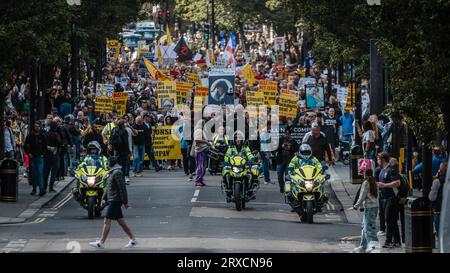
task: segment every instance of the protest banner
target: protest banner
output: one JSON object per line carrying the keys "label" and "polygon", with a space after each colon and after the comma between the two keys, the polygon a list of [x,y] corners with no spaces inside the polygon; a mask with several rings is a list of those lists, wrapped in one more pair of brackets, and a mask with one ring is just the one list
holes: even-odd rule
{"label": "protest banner", "polygon": [[309,77],[304,77],[299,79],[298,88],[301,89],[305,89],[305,85],[316,85],[317,81],[315,78]]}
{"label": "protest banner", "polygon": [[261,93],[262,91],[264,98],[264,103],[266,107],[270,107],[276,105],[276,98],[278,90],[278,85],[277,81],[259,81],[259,89]]}
{"label": "protest banner", "polygon": [[190,72],[191,73],[187,73],[188,81],[191,83],[195,83],[196,86],[201,85],[202,85],[201,79],[198,73]]}
{"label": "protest banner", "polygon": [[193,88],[193,84],[188,82],[176,82],[176,91],[177,105],[182,105],[180,104],[186,105],[188,100],[189,95]]}
{"label": "protest banner", "polygon": [[282,89],[280,94],[285,96],[296,97],[294,98],[299,98],[299,91],[287,89],[284,88]]}
{"label": "protest banner", "polygon": [[195,97],[201,97],[204,103],[206,100],[207,95],[208,97],[208,87],[204,86],[196,86],[195,89]]}
{"label": "protest banner", "polygon": [[157,160],[176,160],[181,159],[181,155],[180,140],[176,138],[172,134],[172,126],[160,126],[155,128],[154,132],[155,132],[153,140],[153,146],[155,158]]}
{"label": "protest banner", "polygon": [[344,109],[345,108],[347,104],[348,88],[337,85],[333,88],[337,88],[337,98],[340,104],[342,109]]}
{"label": "protest banner", "polygon": [[128,97],[128,93],[126,92],[115,92],[114,91],[112,101],[113,99],[113,104],[112,108],[117,110],[118,116],[122,116],[126,113],[127,101]]}
{"label": "protest banner", "polygon": [[306,105],[308,109],[312,109],[323,108],[324,106],[324,89],[323,85],[307,84],[306,86],[305,84],[306,98]]}
{"label": "protest banner", "polygon": [[253,116],[258,114],[258,110],[260,110],[262,111],[262,107],[261,109],[258,108],[264,106],[264,96],[262,92],[256,91],[247,91],[246,93],[247,109],[249,110],[248,113]]}
{"label": "protest banner", "polygon": [[302,144],[302,141],[304,137],[307,133],[311,131],[311,128],[308,126],[304,127],[300,126],[296,126],[291,128],[291,135],[293,140],[296,141],[299,146]]}
{"label": "protest banner", "polygon": [[349,110],[352,110],[354,106],[354,103],[356,99],[356,88],[355,84],[349,84],[348,87],[348,92],[347,97],[346,104],[345,108]]}
{"label": "protest banner", "polygon": [[208,104],[220,105],[229,104],[234,104],[235,80],[235,74],[234,70],[227,69],[223,69],[217,68],[219,69],[213,69],[210,71],[208,79],[209,81]]}
{"label": "protest banner", "polygon": [[297,114],[298,98],[292,96],[286,95],[281,95],[279,99],[279,112],[280,116],[291,117],[295,117]]}
{"label": "protest banner", "polygon": [[163,108],[170,108],[175,106],[176,101],[177,97],[176,86],[176,82],[172,81],[166,81],[162,82],[158,82],[157,85],[157,89],[158,105],[160,109]]}
{"label": "protest banner", "polygon": [[95,111],[99,113],[101,112],[105,112],[107,113],[112,112],[113,107],[113,103],[112,98],[113,97],[114,85],[108,84],[97,84],[96,89],[95,110]]}
{"label": "protest banner", "polygon": [[285,50],[286,52],[285,45],[285,37],[276,37],[274,40],[274,48],[275,52],[280,51],[284,52]]}
{"label": "protest banner", "polygon": [[107,39],[106,46],[107,44],[107,52],[114,52],[114,56],[117,60],[119,58],[121,51],[121,43],[117,40],[111,40]]}

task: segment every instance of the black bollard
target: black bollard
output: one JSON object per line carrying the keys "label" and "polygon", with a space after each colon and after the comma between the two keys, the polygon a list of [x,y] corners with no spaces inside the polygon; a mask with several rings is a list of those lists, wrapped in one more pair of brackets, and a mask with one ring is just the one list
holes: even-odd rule
{"label": "black bollard", "polygon": [[2,161],[0,165],[0,181],[1,181],[0,201],[11,202],[17,202],[18,198],[18,165],[17,161],[11,159],[7,159]]}

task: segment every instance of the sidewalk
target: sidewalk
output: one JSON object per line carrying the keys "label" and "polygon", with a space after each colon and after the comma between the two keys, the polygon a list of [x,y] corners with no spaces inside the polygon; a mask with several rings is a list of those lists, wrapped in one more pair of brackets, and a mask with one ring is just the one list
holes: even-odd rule
{"label": "sidewalk", "polygon": [[[350,210],[346,209],[352,207],[358,190],[359,190],[360,184],[352,184],[350,180],[350,175],[348,171],[348,176],[342,177],[336,172],[335,167],[330,167],[328,170],[331,176],[330,183],[332,189],[335,193],[344,210],[345,215],[348,223],[361,225],[362,221],[362,214],[360,211]],[[377,249],[372,253],[405,253],[405,248],[403,244],[401,248],[386,249],[382,248]],[[360,235],[350,237],[349,240],[355,242],[355,247],[359,245]],[[384,244],[385,240],[385,236],[378,236],[380,246]],[[342,166],[347,168],[349,166]],[[377,225],[379,221],[377,218]],[[400,222],[399,227],[400,229]]]}
{"label": "sidewalk", "polygon": [[57,192],[53,193],[48,193],[40,198],[38,195],[30,195],[32,188],[28,183],[28,179],[23,177],[23,171],[19,171],[18,199],[17,202],[0,202],[0,224],[10,224],[26,222],[30,218],[43,207],[55,198],[73,182],[73,177],[66,177],[65,180],[55,182],[54,188]]}

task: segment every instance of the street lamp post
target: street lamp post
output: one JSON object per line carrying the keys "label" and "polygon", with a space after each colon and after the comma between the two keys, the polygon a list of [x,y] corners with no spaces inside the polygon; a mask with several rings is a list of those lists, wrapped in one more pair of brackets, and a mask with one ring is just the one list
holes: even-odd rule
{"label": "street lamp post", "polygon": [[[71,25],[71,96],[74,103],[76,102],[77,95],[78,91],[78,64],[79,60],[78,53],[78,45],[76,37],[77,26],[75,20],[76,19],[73,19]],[[80,6],[81,4],[81,0],[67,0],[67,4],[70,6]]]}
{"label": "street lamp post", "polygon": [[211,2],[211,30],[212,42],[212,46],[213,52],[215,49],[215,30],[215,2],[214,0],[210,0]]}

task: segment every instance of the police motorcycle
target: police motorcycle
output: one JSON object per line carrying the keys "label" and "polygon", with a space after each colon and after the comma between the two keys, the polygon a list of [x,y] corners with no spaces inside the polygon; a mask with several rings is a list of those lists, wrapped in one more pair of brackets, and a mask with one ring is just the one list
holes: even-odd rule
{"label": "police motorcycle", "polygon": [[72,194],[75,200],[80,203],[81,206],[88,211],[88,218],[91,219],[101,216],[102,207],[101,206],[101,201],[106,185],[106,179],[108,174],[107,161],[106,157],[100,155],[101,147],[97,141],[93,141],[89,143],[87,148],[88,152],[81,163],[74,172],[74,174],[76,181],[76,188],[72,188]]}
{"label": "police motorcycle", "polygon": [[[311,159],[312,152],[309,146],[305,148],[303,144],[297,156],[303,159],[298,161],[300,164],[290,171],[286,179],[285,186],[285,197],[286,201],[300,217],[301,222],[306,222],[310,224],[314,223],[313,216],[317,213],[322,212],[322,208],[325,207],[328,202],[328,195],[325,189],[325,185],[331,176],[324,171],[328,168],[324,166],[315,158]],[[297,159],[294,157],[293,161]]]}
{"label": "police motorcycle", "polygon": [[[226,194],[227,203],[235,202],[236,211],[240,211],[245,208],[247,202],[256,199],[256,193],[259,188],[259,179],[261,171],[261,161],[259,157],[259,153],[257,151],[252,154],[248,148],[245,145],[239,153],[234,146],[228,148],[234,151],[230,153],[227,151],[226,157],[229,156],[223,171],[223,180],[221,185],[221,189],[224,194]],[[249,159],[249,152],[251,156]]]}

